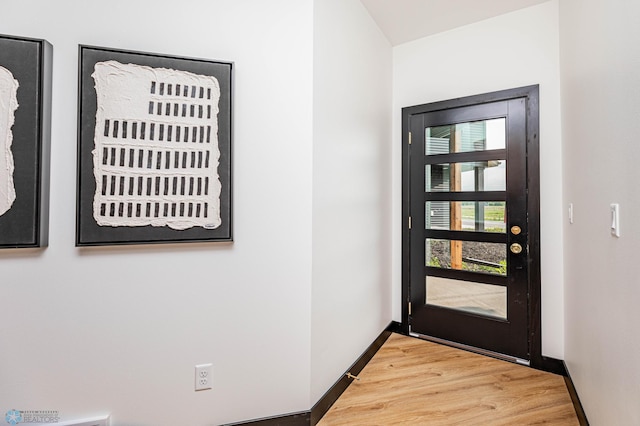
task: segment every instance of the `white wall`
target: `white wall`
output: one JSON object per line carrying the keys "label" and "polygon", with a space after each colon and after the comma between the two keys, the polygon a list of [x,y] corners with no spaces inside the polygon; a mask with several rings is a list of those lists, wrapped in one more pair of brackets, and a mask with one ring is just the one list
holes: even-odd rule
{"label": "white wall", "polygon": [[436,101],[535,84],[540,84],[541,222],[542,316],[542,350],[544,355],[562,359],[564,354],[562,232],[562,186],[560,132],[560,105],[557,0],[552,1],[394,47],[393,104],[394,123],[393,172],[393,236],[394,320],[401,320],[401,108]]}
{"label": "white wall", "polygon": [[390,230],[391,79],[392,63],[391,47],[359,0],[316,0],[314,9],[313,198],[313,236],[311,364],[312,368],[311,389],[312,403],[316,402],[391,321]]}
{"label": "white wall", "polygon": [[[640,408],[638,404],[640,393],[640,340],[638,336],[640,290],[637,267],[640,236],[640,199],[638,191],[640,147],[638,140],[640,130],[640,3],[621,0],[561,0],[560,7],[562,100],[565,189],[565,206],[574,203],[574,224],[565,226],[566,362],[591,425],[640,425]],[[621,238],[610,236],[609,203],[619,203],[621,211]]]}
{"label": "white wall", "polygon": [[[0,253],[0,342],[0,411],[57,409],[64,418],[112,412],[114,425],[210,425],[309,409],[310,395],[310,356],[312,89],[313,5],[312,0],[229,0],[141,1],[5,0],[0,15],[0,33],[49,39],[54,46],[50,248],[42,251],[5,250]],[[234,244],[198,244],[82,249],[74,248],[76,160],[77,49],[78,43],[186,56],[235,61],[234,134]],[[194,393],[194,364],[207,362],[214,364],[214,389]]]}

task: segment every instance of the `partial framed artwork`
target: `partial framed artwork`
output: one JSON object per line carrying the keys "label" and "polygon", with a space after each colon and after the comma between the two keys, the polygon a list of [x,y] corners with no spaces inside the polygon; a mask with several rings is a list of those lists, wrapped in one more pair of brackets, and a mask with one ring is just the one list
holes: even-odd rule
{"label": "partial framed artwork", "polygon": [[49,186],[51,106],[52,65],[52,45],[44,40],[0,35],[0,248],[33,248],[48,246]]}
{"label": "partial framed artwork", "polygon": [[201,59],[187,58],[90,46],[79,46],[79,106],[76,246],[224,241],[232,241],[232,175],[231,170],[232,126],[232,63]]}

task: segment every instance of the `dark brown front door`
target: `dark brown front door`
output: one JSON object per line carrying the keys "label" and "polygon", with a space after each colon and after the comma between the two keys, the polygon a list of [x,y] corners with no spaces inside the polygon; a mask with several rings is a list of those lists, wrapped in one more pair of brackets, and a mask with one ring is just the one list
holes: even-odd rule
{"label": "dark brown front door", "polygon": [[529,327],[530,323],[530,275],[529,266],[538,253],[532,251],[529,243],[530,225],[528,214],[529,180],[527,166],[527,142],[533,131],[528,115],[533,104],[530,92],[515,90],[411,107],[403,109],[403,133],[407,145],[404,167],[405,247],[404,260],[408,326],[411,334],[492,353],[499,356],[525,363],[530,359]]}

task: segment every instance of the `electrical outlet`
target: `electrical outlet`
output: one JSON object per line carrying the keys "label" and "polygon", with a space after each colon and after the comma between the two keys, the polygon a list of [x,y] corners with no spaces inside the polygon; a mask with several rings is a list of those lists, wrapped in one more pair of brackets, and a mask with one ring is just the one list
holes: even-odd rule
{"label": "electrical outlet", "polygon": [[212,364],[201,364],[195,366],[195,391],[206,390],[212,388]]}

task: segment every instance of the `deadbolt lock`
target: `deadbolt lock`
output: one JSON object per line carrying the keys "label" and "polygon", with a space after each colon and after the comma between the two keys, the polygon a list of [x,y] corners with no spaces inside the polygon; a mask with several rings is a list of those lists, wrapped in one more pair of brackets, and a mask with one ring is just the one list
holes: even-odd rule
{"label": "deadbolt lock", "polygon": [[523,249],[522,246],[518,243],[514,243],[510,245],[510,249],[512,253],[517,254],[521,253]]}
{"label": "deadbolt lock", "polygon": [[512,226],[511,229],[511,233],[514,235],[519,235],[521,232],[522,231],[520,227],[518,226]]}

